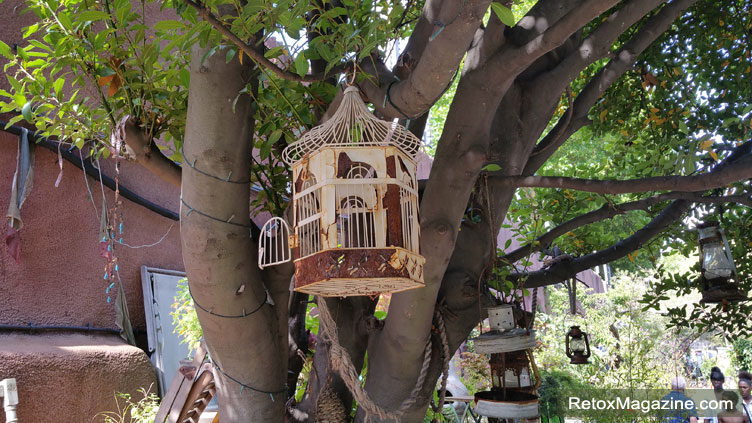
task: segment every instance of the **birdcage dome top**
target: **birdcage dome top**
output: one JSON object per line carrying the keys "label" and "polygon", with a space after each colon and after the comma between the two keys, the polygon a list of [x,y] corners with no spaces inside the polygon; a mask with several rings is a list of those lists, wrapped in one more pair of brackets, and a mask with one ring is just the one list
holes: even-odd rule
{"label": "birdcage dome top", "polygon": [[304,134],[300,139],[286,147],[283,153],[283,158],[287,164],[292,165],[296,164],[306,156],[327,147],[356,147],[395,146],[414,159],[416,156],[421,143],[420,139],[398,123],[379,119],[370,112],[360,96],[358,87],[353,86],[346,88],[341,103],[332,118]]}

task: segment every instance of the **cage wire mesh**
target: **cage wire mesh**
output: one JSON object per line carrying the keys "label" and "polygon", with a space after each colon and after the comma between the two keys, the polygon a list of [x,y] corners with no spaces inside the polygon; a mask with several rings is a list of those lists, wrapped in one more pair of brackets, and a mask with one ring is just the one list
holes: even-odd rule
{"label": "cage wire mesh", "polygon": [[[327,296],[371,295],[388,292],[398,292],[423,286],[423,258],[419,253],[418,197],[415,160],[421,141],[397,122],[384,121],[373,116],[361,99],[357,88],[352,86],[345,89],[342,101],[330,120],[312,129],[284,150],[283,159],[293,168],[293,215],[295,236],[288,241],[295,260],[295,291]],[[289,259],[279,249],[285,241],[286,232],[281,230],[283,222],[275,221],[269,228],[265,227],[259,263],[263,266],[280,263],[282,259]]]}
{"label": "cage wire mesh", "polygon": [[290,165],[294,165],[304,158],[306,154],[310,154],[324,147],[383,146],[395,146],[415,160],[421,143],[419,138],[397,123],[379,119],[372,114],[360,97],[358,88],[354,86],[346,87],[341,104],[331,119],[319,126],[313,128],[302,136],[299,140],[285,148],[283,152],[283,159]]}

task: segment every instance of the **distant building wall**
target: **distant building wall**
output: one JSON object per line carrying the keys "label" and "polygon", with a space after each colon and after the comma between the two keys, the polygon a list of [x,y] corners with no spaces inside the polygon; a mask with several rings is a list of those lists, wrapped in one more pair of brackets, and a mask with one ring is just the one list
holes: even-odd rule
{"label": "distant building wall", "polygon": [[[79,326],[114,327],[114,299],[117,291],[111,291],[112,302],[108,303],[105,291],[110,282],[103,280],[106,261],[99,253],[102,188],[97,180],[87,177],[92,196],[91,201],[82,171],[64,160],[62,178],[58,189],[53,186],[60,171],[56,154],[37,146],[33,188],[21,210],[24,225],[20,232],[21,240],[20,262],[16,263],[8,254],[4,242],[0,248],[0,324],[72,325]],[[123,241],[133,246],[155,243],[166,233],[163,241],[154,247],[133,249],[116,244],[115,251],[133,326],[144,330],[145,324],[139,267],[143,265],[179,270],[183,269],[180,247],[179,224],[148,210],[121,197],[124,226]],[[122,184],[164,204],[172,210],[178,211],[178,192],[137,167],[125,165],[121,168]],[[0,131],[0,208],[4,213],[8,207],[15,168],[17,137]],[[104,187],[108,207],[114,206],[114,192]],[[106,168],[106,172],[111,176],[115,173]]]}
{"label": "distant building wall", "polygon": [[[34,186],[21,210],[24,226],[20,233],[21,243],[20,263],[16,263],[9,255],[4,242],[0,242],[0,325],[87,326],[115,329],[114,289],[108,304],[106,289],[111,281],[103,281],[106,259],[100,256],[99,243],[103,191],[108,208],[114,206],[114,191],[101,187],[97,178],[87,177],[88,189],[82,170],[64,160],[59,188],[54,186],[60,170],[56,153],[37,146],[34,170]],[[79,422],[102,421],[102,417],[93,419],[98,412],[116,410],[115,392],[126,392],[138,398],[138,387],[150,388],[156,393],[154,369],[144,351],[128,345],[115,334],[84,334],[72,332],[53,332],[33,333],[0,329],[0,379],[15,377],[19,390],[19,418],[21,422]],[[178,224],[126,199],[122,199],[123,241],[133,246],[156,243],[166,233],[163,241],[154,247],[133,249],[118,245],[115,252],[134,330],[144,332],[145,320],[140,275],[141,265],[183,271]],[[179,212],[179,190],[155,177],[133,163],[123,162],[119,174],[120,183],[149,200],[175,212]],[[23,0],[0,1],[0,39],[11,47],[16,43],[23,45],[22,28],[36,21],[33,13],[20,14],[26,8]],[[16,160],[18,137],[0,130],[0,211],[4,217],[9,203]],[[156,22],[170,12],[158,12],[160,3],[156,2],[147,17],[148,23]],[[102,162],[103,173],[114,178],[116,174],[112,159]],[[7,79],[0,75],[0,89],[10,90]],[[7,227],[6,219],[1,219],[0,240]],[[144,348],[145,336],[136,337]],[[0,120],[8,120],[12,115],[0,115]],[[0,73],[6,61],[0,57]],[[6,420],[0,408],[0,423]]]}

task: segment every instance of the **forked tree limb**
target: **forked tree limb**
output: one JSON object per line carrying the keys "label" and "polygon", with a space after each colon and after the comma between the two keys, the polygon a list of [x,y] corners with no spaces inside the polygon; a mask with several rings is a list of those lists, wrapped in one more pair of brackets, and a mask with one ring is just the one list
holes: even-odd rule
{"label": "forked tree limb", "polygon": [[605,249],[570,260],[562,260],[546,269],[530,272],[514,272],[507,278],[514,282],[523,281],[524,288],[534,288],[558,283],[574,276],[578,273],[596,266],[616,260],[625,256],[633,251],[638,250],[652,239],[660,234],[674,222],[682,217],[693,202],[686,200],[675,200],[650,222],[632,235]]}
{"label": "forked tree limb", "polygon": [[[638,56],[663,33],[670,28],[674,20],[685,10],[697,1],[695,0],[676,0],[663,7],[656,15],[651,17],[647,21],[630,40],[615,52],[612,59],[590,80],[576,98],[571,111],[572,118],[561,118],[554,128],[543,139],[536,147],[522,174],[529,175],[535,173],[567,139],[579,129],[591,123],[587,116],[590,109],[609,87],[627,71],[631,68]],[[551,82],[560,76],[550,71],[546,76]],[[571,79],[561,78],[556,84],[563,86],[569,83]],[[568,66],[573,66],[573,60]]]}
{"label": "forked tree limb", "polygon": [[429,0],[425,4],[415,30],[411,35],[406,48],[392,72],[386,70],[386,66],[373,58],[367,58],[360,62],[365,72],[375,76],[377,80],[367,80],[360,84],[360,88],[373,104],[376,112],[388,118],[414,119],[424,114],[441,96],[451,81],[482,22],[483,17],[490,4],[490,0],[465,0],[461,1]]}
{"label": "forked tree limb", "polygon": [[[630,236],[605,249],[570,260],[562,260],[545,269],[531,272],[513,272],[508,279],[517,282],[523,281],[525,288],[532,288],[554,284],[573,277],[580,272],[596,266],[611,262],[641,248],[652,239],[659,235],[674,222],[682,217],[692,204],[691,200],[680,199],[672,202],[646,225]],[[731,154],[714,168],[708,175],[713,173],[719,174],[731,168],[740,166],[750,167],[750,152],[752,148],[752,141],[749,141],[733,149]],[[701,192],[695,192],[692,194],[701,194]]]}
{"label": "forked tree limb", "polygon": [[567,189],[602,194],[619,194],[658,191],[675,191],[688,192],[703,191],[723,187],[735,182],[752,178],[752,156],[748,155],[745,160],[726,166],[722,169],[698,175],[684,176],[667,176],[651,177],[628,180],[594,180],[578,178],[564,177],[530,176],[490,176],[491,183],[505,186]]}
{"label": "forked tree limb", "polygon": [[574,33],[582,28],[592,20],[616,4],[615,0],[590,0],[584,2],[578,7],[571,10],[551,25],[543,32],[523,45],[516,47],[503,48],[499,53],[489,60],[488,66],[494,70],[495,75],[490,82],[497,84],[510,75],[516,75],[520,73],[538,58],[562,44]]}
{"label": "forked tree limb", "polygon": [[670,200],[684,199],[696,203],[735,203],[742,204],[752,207],[752,195],[737,195],[716,197],[703,195],[695,193],[673,192],[658,195],[640,200],[618,204],[606,204],[596,210],[580,215],[561,224],[535,239],[534,243],[524,245],[499,258],[500,262],[513,263],[532,253],[537,252],[547,247],[557,238],[569,232],[586,225],[608,219],[634,210],[647,210],[652,206]]}
{"label": "forked tree limb", "polygon": [[130,119],[125,122],[125,142],[127,146],[131,148],[137,163],[160,178],[179,188],[181,187],[181,167],[165,156],[157,146],[153,139]]}
{"label": "forked tree limb", "polygon": [[[610,52],[612,46],[626,29],[631,27],[666,0],[631,0],[623,3],[619,8],[615,10],[601,23],[570,53],[554,67],[540,78],[541,82],[553,89],[561,91],[564,85],[575,79],[585,68],[597,60],[607,56]],[[653,33],[655,27],[661,23],[650,19],[641,31]],[[670,13],[669,19],[673,22],[674,14]]]}

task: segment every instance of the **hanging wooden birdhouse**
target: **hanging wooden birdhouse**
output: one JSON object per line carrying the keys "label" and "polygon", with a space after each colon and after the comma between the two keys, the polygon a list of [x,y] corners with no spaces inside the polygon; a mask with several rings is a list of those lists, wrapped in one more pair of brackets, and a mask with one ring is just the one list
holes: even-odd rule
{"label": "hanging wooden birdhouse", "polygon": [[277,264],[293,259],[295,266],[295,291],[318,295],[337,297],[399,292],[423,286],[423,258],[419,253],[419,231],[416,157],[421,141],[401,125],[378,119],[371,114],[361,99],[357,87],[351,86],[346,89],[340,106],[330,120],[312,129],[284,150],[283,158],[292,167],[293,193],[292,200],[294,227],[291,234],[283,219],[275,218],[264,224],[259,250],[259,267]]}
{"label": "hanging wooden birdhouse", "polygon": [[491,380],[492,384],[491,390],[476,393],[474,409],[479,415],[522,422],[538,422],[539,411],[537,392],[541,379],[533,358],[532,350],[536,345],[535,332],[518,326],[514,320],[514,306],[507,304],[496,307],[489,308],[488,313],[491,330],[473,339],[476,352],[490,355]]}

